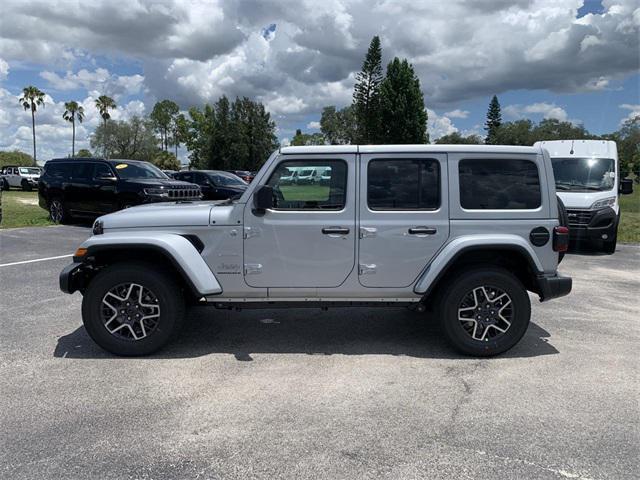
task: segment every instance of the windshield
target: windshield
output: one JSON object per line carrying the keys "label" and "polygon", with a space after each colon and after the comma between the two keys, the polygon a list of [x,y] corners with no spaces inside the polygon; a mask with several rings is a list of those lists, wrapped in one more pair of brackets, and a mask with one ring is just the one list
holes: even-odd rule
{"label": "windshield", "polygon": [[615,175],[615,165],[614,160],[610,159],[596,158],[552,158],[552,162],[556,185],[556,189],[560,191],[603,191],[612,189],[614,187]]}
{"label": "windshield", "polygon": [[114,166],[118,175],[121,179],[149,178],[160,179],[166,179],[170,178],[159,169],[150,163],[143,162],[114,161],[110,163]]}
{"label": "windshield", "polygon": [[248,184],[240,178],[233,174],[226,174],[221,173],[214,175],[212,175],[212,179],[216,185],[221,186],[245,186]]}
{"label": "windshield", "polygon": [[38,175],[40,174],[40,169],[36,168],[20,168],[19,170],[21,174],[25,174]]}

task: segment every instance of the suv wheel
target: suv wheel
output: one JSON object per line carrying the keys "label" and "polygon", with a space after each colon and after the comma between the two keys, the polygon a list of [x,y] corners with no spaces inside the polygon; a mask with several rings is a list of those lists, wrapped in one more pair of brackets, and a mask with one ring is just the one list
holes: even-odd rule
{"label": "suv wheel", "polygon": [[57,224],[64,224],[70,220],[70,216],[67,209],[62,200],[58,198],[51,199],[49,206],[49,212],[51,221]]}
{"label": "suv wheel", "polygon": [[180,287],[164,272],[145,263],[120,263],[108,267],[101,271],[91,282],[83,297],[82,312],[84,326],[93,340],[104,349],[116,355],[129,356],[147,355],[164,346],[180,329],[185,313],[184,299]]}
{"label": "suv wheel", "polygon": [[7,180],[5,179],[3,179],[1,185],[0,185],[2,190],[10,190],[10,186]]}
{"label": "suv wheel", "polygon": [[521,339],[528,327],[531,313],[528,293],[519,280],[509,272],[503,269],[490,267],[460,273],[450,280],[441,298],[440,311],[440,319],[443,332],[450,343],[461,353],[477,356],[493,356],[509,350]]}

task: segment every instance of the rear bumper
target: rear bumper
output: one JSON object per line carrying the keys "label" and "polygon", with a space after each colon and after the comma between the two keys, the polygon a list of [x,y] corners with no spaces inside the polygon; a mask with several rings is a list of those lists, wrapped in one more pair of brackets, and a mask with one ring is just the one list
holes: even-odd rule
{"label": "rear bumper", "polygon": [[572,289],[572,278],[554,274],[556,275],[538,275],[537,278],[538,289],[540,297],[540,301],[544,302],[551,299],[568,295]]}

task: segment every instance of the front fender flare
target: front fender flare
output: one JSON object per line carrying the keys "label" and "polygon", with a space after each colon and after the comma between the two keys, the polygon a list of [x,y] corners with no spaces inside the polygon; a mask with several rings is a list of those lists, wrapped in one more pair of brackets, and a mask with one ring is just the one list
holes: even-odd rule
{"label": "front fender flare", "polygon": [[[196,293],[201,296],[221,294],[223,289],[214,274],[191,242],[181,235],[163,232],[144,231],[146,232],[108,232],[101,235],[95,235],[86,240],[80,247],[87,249],[87,257],[101,251],[131,249],[147,249],[164,254],[178,270],[179,269]],[[135,255],[131,255],[134,260]]]}
{"label": "front fender flare", "polygon": [[436,256],[418,278],[414,288],[415,293],[424,295],[429,291],[431,287],[446,270],[449,265],[454,262],[457,257],[464,252],[474,249],[483,249],[492,248],[514,250],[518,251],[524,254],[528,260],[533,270],[539,273],[543,273],[543,267],[531,245],[522,236],[507,234],[499,234],[479,235],[468,235],[455,238],[444,247]]}

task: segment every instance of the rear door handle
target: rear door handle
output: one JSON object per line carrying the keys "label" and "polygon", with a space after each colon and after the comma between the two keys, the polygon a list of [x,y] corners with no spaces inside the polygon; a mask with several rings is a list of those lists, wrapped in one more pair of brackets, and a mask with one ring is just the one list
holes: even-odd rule
{"label": "rear door handle", "polygon": [[343,227],[326,227],[322,228],[322,234],[333,235],[344,235],[349,234],[350,230],[349,228]]}
{"label": "rear door handle", "polygon": [[433,235],[437,233],[437,228],[417,226],[419,227],[413,227],[408,229],[408,233],[414,235]]}

